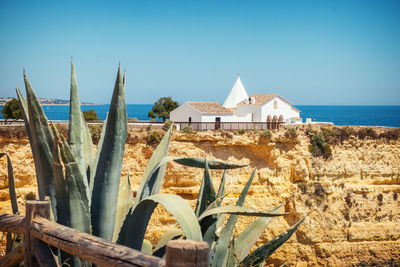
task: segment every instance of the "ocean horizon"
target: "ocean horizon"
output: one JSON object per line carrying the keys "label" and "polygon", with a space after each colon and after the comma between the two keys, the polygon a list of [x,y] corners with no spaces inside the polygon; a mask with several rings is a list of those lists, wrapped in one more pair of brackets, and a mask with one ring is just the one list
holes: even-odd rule
{"label": "ocean horizon", "polygon": [[[400,127],[400,105],[295,105],[295,107],[301,111],[300,115],[303,119],[303,123],[307,117],[318,122],[330,122],[340,126],[346,125],[357,126],[377,126]],[[43,109],[49,120],[65,121],[69,120],[69,105],[64,105],[60,106],[54,105],[43,105]],[[152,109],[152,104],[127,104],[127,113],[129,118],[136,118],[141,121],[146,121],[150,120],[147,114]],[[83,111],[93,109],[95,110],[100,120],[105,120],[109,108],[109,104],[100,104],[98,105],[82,105],[81,108]],[[0,114],[0,119],[4,119],[2,115]],[[4,108],[0,105],[0,109]]]}

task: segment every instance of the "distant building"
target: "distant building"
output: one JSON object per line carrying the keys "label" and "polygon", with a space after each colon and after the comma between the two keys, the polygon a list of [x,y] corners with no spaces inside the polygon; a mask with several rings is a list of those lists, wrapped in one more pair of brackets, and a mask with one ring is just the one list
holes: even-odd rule
{"label": "distant building", "polygon": [[249,97],[241,81],[239,75],[236,81],[222,106],[216,102],[186,102],[171,112],[170,117],[171,121],[178,122],[189,122],[187,123],[197,122],[278,122],[290,124],[293,123],[301,123],[300,112],[298,109],[294,108],[292,104],[277,94],[254,94]]}

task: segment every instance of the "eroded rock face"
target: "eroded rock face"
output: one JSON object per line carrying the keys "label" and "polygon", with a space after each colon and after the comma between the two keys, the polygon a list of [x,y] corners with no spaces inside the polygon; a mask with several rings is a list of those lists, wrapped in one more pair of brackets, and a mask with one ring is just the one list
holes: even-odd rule
{"label": "eroded rock face", "polygon": [[[224,201],[225,205],[234,203],[251,174],[252,169],[257,167],[257,175],[246,199],[245,205],[261,210],[268,210],[284,202],[286,211],[292,214],[288,216],[274,219],[258,243],[262,244],[285,230],[299,219],[307,215],[306,219],[289,241],[274,253],[268,260],[269,265],[280,265],[285,262],[291,265],[305,266],[310,265],[348,266],[354,264],[371,264],[388,265],[400,262],[400,141],[369,140],[363,141],[354,138],[332,148],[332,159],[315,158],[308,151],[309,139],[302,131],[296,141],[284,139],[282,132],[275,133],[271,141],[265,140],[256,134],[234,135],[217,132],[207,132],[194,135],[174,133],[169,152],[170,156],[204,157],[250,165],[244,168],[228,171],[226,191],[230,193]],[[36,191],[36,183],[34,167],[29,144],[25,140],[0,142],[0,151],[8,152],[12,157],[17,186],[18,201],[22,207],[27,193]],[[182,195],[194,208],[203,173],[201,169],[185,167],[169,162],[162,192]],[[132,190],[136,191],[145,168],[154,148],[147,145],[140,137],[126,144],[122,175],[126,175],[129,169],[132,180]],[[146,237],[155,243],[167,229],[175,226],[175,220],[161,208],[156,208]],[[6,177],[6,162],[4,158],[0,162],[0,213],[11,212],[8,196]],[[239,224],[236,230],[238,234],[255,219],[250,217],[239,218]],[[223,171],[212,171],[214,186],[218,187]]]}

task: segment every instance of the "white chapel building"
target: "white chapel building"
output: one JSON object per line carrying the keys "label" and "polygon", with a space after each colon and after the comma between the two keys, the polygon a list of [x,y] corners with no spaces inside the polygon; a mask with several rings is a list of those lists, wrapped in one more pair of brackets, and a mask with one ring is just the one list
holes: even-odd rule
{"label": "white chapel building", "polygon": [[278,122],[290,124],[295,123],[301,123],[300,111],[294,107],[291,103],[277,94],[256,94],[248,96],[239,75],[236,81],[222,106],[217,102],[187,102],[170,112],[170,120],[174,122],[188,122],[186,123],[198,122]]}

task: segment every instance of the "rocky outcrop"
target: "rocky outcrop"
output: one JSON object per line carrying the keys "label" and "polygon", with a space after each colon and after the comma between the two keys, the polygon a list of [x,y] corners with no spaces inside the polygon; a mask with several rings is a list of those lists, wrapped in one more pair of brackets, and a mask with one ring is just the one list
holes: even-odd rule
{"label": "rocky outcrop", "polygon": [[[206,132],[193,135],[174,133],[170,148],[170,156],[204,157],[250,165],[241,169],[227,171],[227,189],[229,193],[224,203],[234,203],[248,179],[252,170],[257,167],[257,175],[249,192],[245,205],[261,210],[268,210],[285,202],[285,211],[290,212],[289,216],[274,219],[260,240],[259,244],[266,242],[286,229],[296,221],[306,215],[306,219],[289,241],[276,251],[268,260],[268,264],[278,266],[285,262],[289,265],[308,266],[391,265],[400,264],[400,140],[387,142],[382,139],[361,141],[353,137],[340,145],[332,146],[332,158],[327,160],[312,156],[309,151],[309,138],[301,131],[296,141],[285,138],[282,132],[275,132],[271,141],[262,137],[257,133],[250,132],[243,135],[220,132]],[[26,140],[7,140],[0,143],[0,151],[9,152],[13,161],[20,206],[24,203],[26,196],[29,192],[35,192],[35,173],[29,145]],[[162,192],[178,194],[185,198],[193,206],[195,205],[203,170],[181,166],[175,163],[169,163]],[[133,192],[137,189],[139,182],[154,148],[146,144],[143,137],[147,132],[136,132],[134,138],[129,139],[126,146],[122,175],[131,174]],[[159,239],[166,230],[175,225],[174,219],[161,208],[157,208],[146,236],[153,241]],[[6,176],[6,162],[3,158],[0,162],[0,197],[1,213],[10,212]],[[237,234],[255,219],[250,217],[239,218]],[[214,186],[218,187],[222,171],[212,171]]]}

